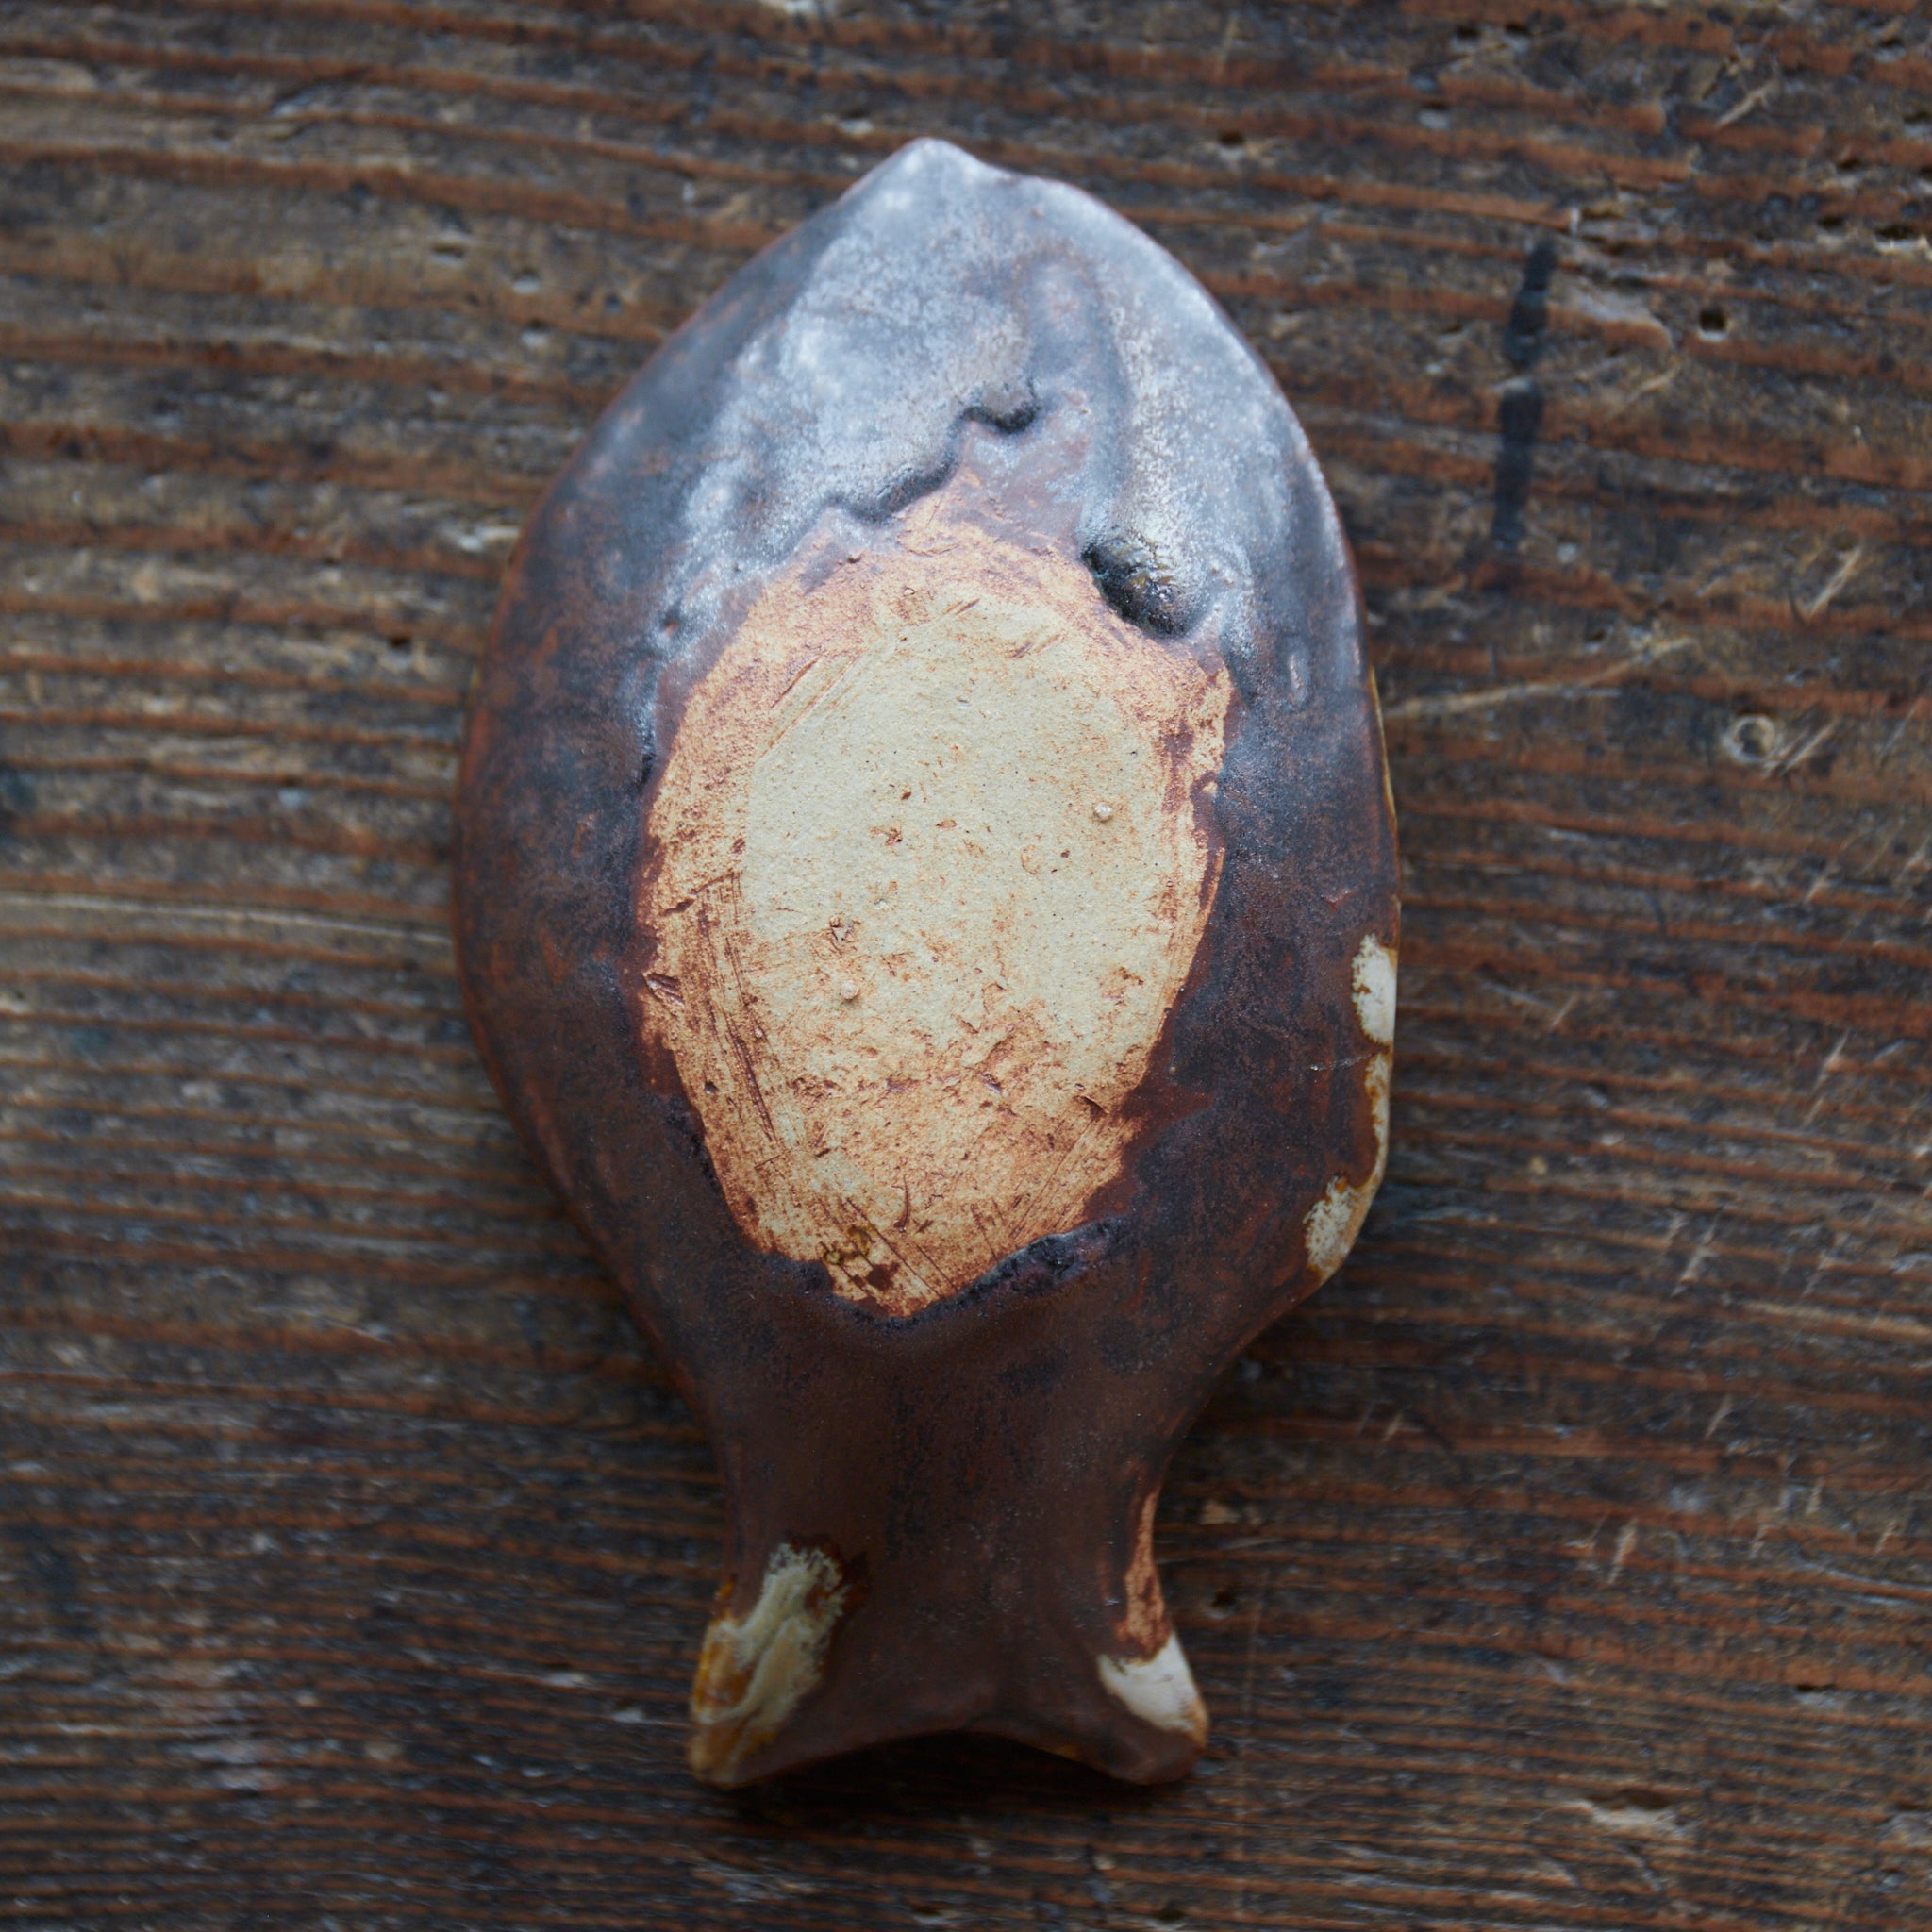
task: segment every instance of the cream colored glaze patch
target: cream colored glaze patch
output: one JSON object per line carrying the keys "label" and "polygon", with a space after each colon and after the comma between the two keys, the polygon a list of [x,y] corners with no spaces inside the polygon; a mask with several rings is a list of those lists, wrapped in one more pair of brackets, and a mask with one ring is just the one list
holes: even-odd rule
{"label": "cream colored glaze patch", "polygon": [[758,1246],[826,1265],[839,1292],[902,1316],[958,1291],[1015,1248],[1079,1223],[1083,1203],[1118,1174],[1130,1129],[1123,1114],[1191,964],[1211,904],[1220,860],[1199,788],[1220,766],[1229,693],[1225,673],[1160,647],[1112,614],[1075,558],[1006,546],[940,507],[920,523],[916,548],[847,561],[816,590],[791,579],[767,591],[690,697],[650,818],[656,852],[639,911],[657,942],[647,975],[646,1024],[670,1046],[735,1218]]}
{"label": "cream colored glaze patch", "polygon": [[1147,1658],[1101,1657],[1098,1661],[1099,1675],[1107,1690],[1134,1715],[1158,1728],[1187,1733],[1197,1745],[1205,1744],[1208,1733],[1208,1716],[1178,1638],[1171,1635],[1157,1654]]}
{"label": "cream colored glaze patch", "polygon": [[1394,956],[1373,933],[1363,938],[1353,965],[1354,1001],[1362,1030],[1370,1040],[1386,1048],[1393,1043],[1396,1008],[1396,965]]}
{"label": "cream colored glaze patch", "polygon": [[1365,1183],[1356,1186],[1337,1175],[1306,1215],[1307,1267],[1324,1281],[1341,1264],[1356,1239],[1385,1172],[1389,1141],[1389,1107],[1396,1003],[1396,962],[1394,954],[1373,935],[1365,936],[1353,961],[1353,1000],[1363,1034],[1378,1049],[1358,1064],[1365,1093],[1370,1103],[1376,1150],[1372,1173]]}
{"label": "cream colored glaze patch", "polygon": [[783,1543],[771,1557],[756,1605],[743,1618],[718,1615],[708,1626],[692,1686],[690,1760],[695,1774],[713,1784],[736,1784],[742,1763],[778,1734],[823,1675],[826,1651],[846,1602],[846,1585],[836,1560],[821,1550]]}
{"label": "cream colored glaze patch", "polygon": [[1356,1187],[1341,1176],[1333,1178],[1324,1195],[1308,1210],[1305,1218],[1307,1266],[1319,1280],[1325,1280],[1341,1263],[1355,1241],[1384,1174],[1388,1147],[1389,1090],[1391,1063],[1388,1053],[1378,1053],[1361,1063],[1363,1083],[1371,1102],[1376,1142],[1376,1157],[1369,1180]]}

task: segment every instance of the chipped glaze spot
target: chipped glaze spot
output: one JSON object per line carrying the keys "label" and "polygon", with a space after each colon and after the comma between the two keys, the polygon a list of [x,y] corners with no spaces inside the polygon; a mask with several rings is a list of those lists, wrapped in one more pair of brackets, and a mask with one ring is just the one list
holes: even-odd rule
{"label": "chipped glaze spot", "polygon": [[1099,1675],[1108,1691],[1135,1716],[1158,1728],[1187,1734],[1197,1746],[1205,1743],[1208,1732],[1208,1716],[1178,1638],[1172,1635],[1151,1658],[1102,1657],[1098,1661]]}
{"label": "chipped glaze spot", "polygon": [[1308,1209],[1304,1221],[1307,1269],[1319,1282],[1333,1274],[1351,1249],[1385,1172],[1389,1136],[1389,1097],[1396,1008],[1396,961],[1393,952],[1372,934],[1363,937],[1353,961],[1352,983],[1354,1005],[1363,1035],[1379,1049],[1358,1063],[1365,1094],[1369,1101],[1375,1141],[1374,1167],[1366,1182],[1354,1185],[1344,1174],[1333,1177],[1323,1196]]}
{"label": "chipped glaze spot", "polygon": [[1383,1048],[1392,1045],[1396,1010],[1396,963],[1394,954],[1373,934],[1364,937],[1354,960],[1352,977],[1355,1006],[1364,1035]]}
{"label": "chipped glaze spot", "polygon": [[823,1676],[831,1636],[844,1609],[849,1591],[838,1562],[823,1549],[780,1544],[770,1558],[757,1602],[742,1618],[716,1615],[707,1632],[692,1686],[690,1759],[694,1774],[710,1783],[727,1786],[742,1781],[743,1764],[778,1734]]}
{"label": "chipped glaze spot", "polygon": [[1333,1178],[1322,1198],[1307,1211],[1304,1224],[1307,1245],[1307,1267],[1318,1280],[1325,1280],[1341,1265],[1354,1242],[1385,1173],[1389,1141],[1389,1096],[1391,1057],[1385,1049],[1361,1062],[1364,1091],[1370,1102],[1376,1149],[1372,1174],[1364,1184],[1351,1185],[1343,1175]]}
{"label": "chipped glaze spot", "polygon": [[649,817],[653,858],[641,885],[640,920],[655,941],[651,983],[676,983],[681,999],[642,1002],[641,1024],[670,1047],[734,1218],[761,1248],[825,1264],[838,1293],[902,1316],[958,1291],[1013,1250],[1080,1224],[1088,1200],[1118,1175],[1133,1128],[1124,1112],[1193,959],[1219,881],[1220,845],[1197,786],[1221,764],[1231,686],[1225,669],[1158,644],[1111,612],[1076,558],[1005,542],[941,500],[916,513],[902,541],[813,581],[801,573],[770,588],[691,692]]}

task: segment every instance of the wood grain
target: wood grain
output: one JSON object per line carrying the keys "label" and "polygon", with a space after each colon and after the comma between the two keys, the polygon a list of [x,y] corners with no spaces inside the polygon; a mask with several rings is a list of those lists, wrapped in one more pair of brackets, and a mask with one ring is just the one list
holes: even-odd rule
{"label": "wood grain", "polygon": [[[1602,0],[1411,0],[1345,8],[614,4],[254,0],[79,6],[0,8],[0,1922],[36,1927],[882,1927],[1896,1928],[1932,1921],[1932,22],[1910,4],[1629,8]],[[1382,1198],[1344,1274],[1251,1351],[1180,1457],[1158,1529],[1169,1596],[1219,1730],[1191,1783],[1138,1795],[1020,1751],[944,1740],[846,1763],[735,1801],[699,1791],[681,1766],[682,1702],[717,1562],[718,1502],[706,1447],[508,1132],[465,1036],[445,938],[447,805],[463,696],[509,544],[535,494],[627,371],[750,252],[917,132],[1100,192],[1192,266],[1272,361],[1324,461],[1361,560],[1404,833],[1406,909],[1393,1154]]]}

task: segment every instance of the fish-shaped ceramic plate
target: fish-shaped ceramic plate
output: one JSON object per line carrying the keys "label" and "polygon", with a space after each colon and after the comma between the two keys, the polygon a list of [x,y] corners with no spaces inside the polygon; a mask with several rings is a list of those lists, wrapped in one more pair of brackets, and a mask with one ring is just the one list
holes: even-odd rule
{"label": "fish-shaped ceramic plate", "polygon": [[725,1574],[696,1671],[691,1762],[704,1779],[733,1785],[875,1741],[958,1726],[1007,1734],[1139,1781],[1180,1774],[1202,1748],[1207,1718],[1164,1607],[1150,1539],[1167,1458],[1221,1373],[1252,1336],[1336,1269],[1384,1171],[1395,998],[1396,854],[1378,720],[1344,534],[1306,441],[1273,377],[1195,280],[1132,225],[1074,188],[991,170],[941,142],[917,142],[749,264],[668,341],[604,415],[535,512],[512,564],[469,721],[457,820],[456,932],[474,1029],[509,1111],[681,1380],[719,1455],[727,1505]]}

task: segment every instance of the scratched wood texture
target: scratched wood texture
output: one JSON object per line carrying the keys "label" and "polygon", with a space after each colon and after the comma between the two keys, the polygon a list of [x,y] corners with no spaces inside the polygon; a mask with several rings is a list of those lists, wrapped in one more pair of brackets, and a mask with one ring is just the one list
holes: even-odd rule
{"label": "scratched wood texture", "polygon": [[[1732,1932],[1932,1924],[1932,17],[1899,4],[1424,0],[1341,7],[1021,4],[204,0],[7,5],[0,21],[0,1923],[25,1927],[1233,1927]],[[1166,1577],[1218,1731],[1191,1782],[1145,1794],[994,1742],[922,1742],[726,1800],[682,1771],[682,1704],[720,1542],[707,1447],[508,1132],[464,1033],[445,929],[448,809],[461,705],[507,550],[536,492],[626,373],[747,255],[915,132],[1091,187],[1191,264],[1277,369],[1330,475],[1360,558],[1405,841],[1406,923],[1393,1163],[1356,1259],[1237,1368],[1179,1457],[1158,1523]]]}

